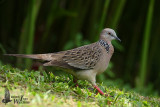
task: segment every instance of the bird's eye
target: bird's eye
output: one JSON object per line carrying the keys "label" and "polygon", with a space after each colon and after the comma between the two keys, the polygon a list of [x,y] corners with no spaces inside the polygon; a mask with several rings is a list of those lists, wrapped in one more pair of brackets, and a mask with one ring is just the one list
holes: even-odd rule
{"label": "bird's eye", "polygon": [[109,35],[112,35],[110,34],[112,33],[108,32]]}

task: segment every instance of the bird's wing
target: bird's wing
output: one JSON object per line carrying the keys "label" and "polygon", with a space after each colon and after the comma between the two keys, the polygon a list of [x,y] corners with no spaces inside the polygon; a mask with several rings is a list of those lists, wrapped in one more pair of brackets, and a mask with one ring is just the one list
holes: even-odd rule
{"label": "bird's wing", "polygon": [[89,45],[86,45],[81,47],[66,51],[63,57],[62,56],[63,61],[64,61],[69,65],[76,68],[83,69],[93,69],[97,63],[100,59],[100,57],[102,53],[102,51],[100,47],[98,46],[100,46],[97,42]]}

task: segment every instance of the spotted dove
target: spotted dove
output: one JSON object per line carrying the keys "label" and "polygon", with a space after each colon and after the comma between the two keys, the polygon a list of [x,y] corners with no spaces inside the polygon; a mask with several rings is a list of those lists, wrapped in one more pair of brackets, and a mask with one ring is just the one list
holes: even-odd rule
{"label": "spotted dove", "polygon": [[99,41],[96,42],[91,44],[82,46],[74,49],[52,53],[42,54],[32,54],[28,55],[22,54],[5,54],[11,56],[23,57],[27,58],[38,59],[43,60],[48,62],[43,64],[45,66],[58,66],[64,68],[71,69],[67,71],[69,72],[68,73],[72,74],[76,79],[85,80],[89,81],[98,92],[102,95],[104,95],[104,94],[96,84],[96,75],[104,72],[107,68],[110,60],[114,51],[114,48],[111,43],[112,40],[116,39],[120,41],[120,40],[117,36],[114,30],[109,28],[106,28],[101,31]]}

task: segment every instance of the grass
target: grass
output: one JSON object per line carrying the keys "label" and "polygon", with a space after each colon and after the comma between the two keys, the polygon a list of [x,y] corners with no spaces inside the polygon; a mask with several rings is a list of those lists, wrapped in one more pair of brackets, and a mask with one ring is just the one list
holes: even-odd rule
{"label": "grass", "polygon": [[[80,107],[89,106],[87,107],[94,106],[96,107],[101,106],[127,106],[125,107],[132,106],[140,106],[145,107],[152,106],[156,107],[160,106],[160,98],[152,97],[145,97],[137,93],[132,91],[128,92],[122,91],[115,87],[108,87],[102,84],[98,84],[103,91],[110,96],[107,96],[109,97],[99,95],[98,93],[96,96],[96,90],[92,89],[90,84],[86,81],[82,81],[80,80],[78,81],[79,87],[75,87],[73,81],[73,77],[70,75],[55,76],[52,72],[48,72],[48,73],[42,70],[36,71],[31,71],[25,70],[23,71],[16,68],[14,68],[8,65],[3,65],[5,66],[0,66],[0,99],[1,101],[4,97],[4,87],[8,87],[10,91],[11,97],[13,96],[17,96],[24,95],[23,99],[24,98],[27,98],[28,103],[30,104],[14,104],[14,100],[15,99],[11,98],[12,102],[7,103],[6,106],[66,106],[75,106]],[[0,105],[2,106],[6,105],[1,102],[0,101]]]}

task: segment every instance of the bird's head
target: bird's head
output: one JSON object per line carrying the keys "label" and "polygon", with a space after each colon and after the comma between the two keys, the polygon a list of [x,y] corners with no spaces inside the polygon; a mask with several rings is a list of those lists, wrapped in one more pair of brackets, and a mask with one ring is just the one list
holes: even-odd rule
{"label": "bird's head", "polygon": [[115,31],[114,30],[109,28],[106,28],[102,30],[100,38],[102,39],[109,40],[110,40],[110,41],[115,39],[121,41],[117,36]]}

